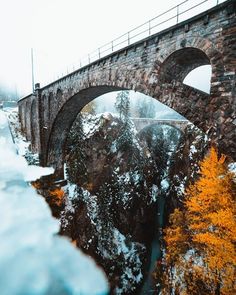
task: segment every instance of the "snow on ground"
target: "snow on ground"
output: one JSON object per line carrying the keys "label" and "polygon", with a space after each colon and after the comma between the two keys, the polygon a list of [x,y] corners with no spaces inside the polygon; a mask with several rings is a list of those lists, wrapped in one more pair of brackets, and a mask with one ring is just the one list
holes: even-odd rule
{"label": "snow on ground", "polygon": [[234,163],[231,163],[228,165],[229,171],[235,174],[236,176],[236,162],[232,162]]}
{"label": "snow on ground", "polygon": [[133,290],[134,289],[132,285],[138,283],[142,280],[143,276],[141,270],[142,267],[142,263],[138,254],[139,250],[140,252],[140,247],[144,249],[144,245],[134,242],[129,243],[129,246],[127,243],[126,238],[119,230],[114,227],[113,232],[113,241],[116,246],[116,250],[118,255],[123,255],[125,259],[125,261],[127,261],[126,265],[123,270],[123,273],[121,277],[123,287],[117,287],[116,290],[116,294],[125,294],[129,289]]}
{"label": "snow on ground", "polygon": [[28,164],[34,164],[38,165],[39,163],[39,159],[38,154],[36,154],[32,153],[29,149],[30,145],[30,142],[22,135],[21,130],[18,114],[18,110],[17,108],[11,109],[9,108],[5,111],[7,116],[13,141],[16,147],[17,151],[18,154],[25,157],[27,160]]}
{"label": "snow on ground", "polygon": [[65,238],[57,236],[59,229],[59,222],[51,216],[50,210],[43,198],[38,195],[25,181],[34,179],[40,175],[51,173],[51,169],[45,169],[34,166],[28,167],[24,158],[16,154],[15,146],[13,145],[5,113],[0,110],[0,216],[1,220],[0,235],[0,295],[14,295],[18,294],[31,295],[51,294],[49,295],[68,294],[98,295],[107,294],[108,290],[108,284],[102,271],[97,268],[93,260],[83,254],[77,249]]}
{"label": "snow on ground", "polygon": [[18,113],[17,109],[8,110],[8,111],[6,113],[8,120],[10,128],[11,133],[14,140],[15,145],[17,150],[17,153],[20,155],[25,155],[25,154],[29,147],[30,143],[31,142],[26,141],[26,140],[23,135],[20,134],[20,129],[18,117]]}
{"label": "snow on ground", "polygon": [[[105,113],[101,113],[94,115],[93,115],[86,113],[86,116],[82,116],[83,121],[83,132],[85,137],[88,138],[89,138],[94,135],[95,132],[98,131],[101,126],[102,125],[107,121],[109,121],[113,119],[113,118],[117,118],[117,115],[113,113],[109,113],[107,112]],[[112,123],[116,124],[115,122]]]}
{"label": "snow on ground", "polygon": [[[99,209],[98,203],[100,200],[96,195],[92,195],[89,191],[81,188],[81,193],[80,198],[86,203],[87,209],[87,214],[95,230],[95,236],[93,236],[91,240],[88,241],[88,245],[91,243],[92,239],[97,237],[98,244],[97,249],[101,256],[112,261],[116,261],[117,259],[125,261],[122,267],[121,286],[116,288],[116,294],[125,294],[129,291],[135,289],[136,284],[140,282],[143,277],[141,270],[142,266],[142,262],[140,256],[145,250],[145,246],[141,243],[128,241],[124,235],[114,226],[112,222],[108,221],[107,226],[109,229],[104,237],[104,232],[102,232],[102,228],[104,228],[104,225],[99,217]],[[69,195],[69,199],[72,200],[78,196],[75,185],[70,183],[64,188]],[[66,204],[65,214],[70,212],[70,207],[69,209]],[[66,221],[62,219],[62,223],[67,227]]]}
{"label": "snow on ground", "polygon": [[190,147],[190,151],[189,156],[192,161],[193,158],[193,154],[197,153],[197,151],[196,146],[192,144]]}
{"label": "snow on ground", "polygon": [[229,170],[232,174],[233,172],[233,180],[236,184],[236,162],[233,162],[229,164],[228,167]]}
{"label": "snow on ground", "polygon": [[167,178],[163,178],[165,179],[162,179],[161,183],[161,187],[163,191],[167,191],[167,189],[168,189],[170,185],[169,186],[169,182]]}

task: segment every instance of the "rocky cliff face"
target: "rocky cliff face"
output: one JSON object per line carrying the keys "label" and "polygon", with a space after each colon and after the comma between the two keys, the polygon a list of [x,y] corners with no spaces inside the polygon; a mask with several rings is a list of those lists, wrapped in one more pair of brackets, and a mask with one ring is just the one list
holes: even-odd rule
{"label": "rocky cliff face", "polygon": [[189,123],[185,131],[182,135],[179,142],[178,146],[173,156],[172,160],[172,164],[169,175],[170,182],[170,186],[166,196],[167,200],[165,209],[166,221],[167,221],[170,212],[171,212],[177,207],[182,207],[182,201],[184,198],[184,190],[188,184],[192,182],[196,179],[199,168],[199,163],[203,158],[210,146],[210,141],[207,135],[205,134],[199,129],[193,125],[194,124]]}

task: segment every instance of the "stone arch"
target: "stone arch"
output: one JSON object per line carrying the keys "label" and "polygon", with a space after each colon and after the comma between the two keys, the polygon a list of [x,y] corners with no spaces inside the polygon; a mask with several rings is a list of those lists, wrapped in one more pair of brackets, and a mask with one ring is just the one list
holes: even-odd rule
{"label": "stone arch", "polygon": [[48,115],[50,121],[52,118],[53,111],[54,105],[54,100],[53,93],[51,92],[49,92],[48,97],[48,106],[49,108]]}
{"label": "stone arch", "polygon": [[152,123],[148,125],[143,127],[143,128],[138,131],[138,134],[140,134],[146,131],[147,129],[156,127],[157,126],[166,126],[171,127],[177,130],[182,134],[184,133],[185,128],[186,128],[189,121],[186,120],[186,124],[182,126],[177,126],[176,124],[169,122]]}
{"label": "stone arch", "polygon": [[109,92],[121,90],[124,89],[114,86],[94,86],[80,91],[67,100],[61,108],[58,113],[53,123],[47,145],[44,162],[44,165],[51,165],[56,168],[56,172],[62,169],[65,155],[64,154],[67,136],[73,123],[76,118],[78,114],[84,106],[97,97]]}
{"label": "stone arch", "polygon": [[26,110],[25,112],[26,107],[26,103],[25,101],[18,107],[19,109],[19,117],[21,124],[21,130],[24,136],[26,135]]}
{"label": "stone arch", "polygon": [[33,100],[31,106],[31,117],[30,115],[31,119],[30,121],[31,125],[31,141],[32,149],[34,152],[36,141],[36,137],[35,133],[36,129],[35,122],[36,120],[35,119],[37,111],[37,109],[36,100]]}
{"label": "stone arch", "polygon": [[26,103],[26,114],[24,119],[25,119],[26,134],[26,138],[29,142],[31,139],[31,123],[32,119],[31,106],[31,100],[27,100]]}
{"label": "stone arch", "polygon": [[160,75],[159,79],[161,83],[172,83],[173,81],[177,81],[182,83],[185,77],[194,69],[198,67],[203,65],[207,65],[211,64],[208,56],[201,50],[197,48],[191,47],[187,47],[175,51],[172,53],[165,59],[160,68]]}
{"label": "stone arch", "polygon": [[48,123],[50,118],[49,115],[49,97],[45,95],[42,96],[43,112],[43,126],[47,126]]}
{"label": "stone arch", "polygon": [[[172,54],[177,51],[182,49],[193,48],[198,49],[203,52],[207,56],[210,61],[211,64],[214,64],[214,58],[218,59],[222,57],[222,53],[219,50],[216,44],[206,37],[199,37],[199,36],[194,34],[194,36],[191,31],[188,36],[188,34],[187,34],[182,37],[184,38],[181,38],[177,39],[175,43],[171,46],[170,46],[169,50],[164,51],[161,55],[160,62],[162,63]],[[222,60],[221,62],[221,66],[223,66]]]}
{"label": "stone arch", "polygon": [[58,108],[60,108],[62,106],[63,102],[63,90],[62,92],[61,88],[58,88],[56,92],[55,100],[58,102]]}
{"label": "stone arch", "polygon": [[[170,73],[172,69],[167,66],[168,60],[170,61],[176,54],[181,53],[180,50],[181,50],[183,54],[185,49],[187,53],[191,53],[192,48],[195,54],[195,59],[199,61],[195,63],[195,67],[193,64],[195,62],[190,62],[189,65],[186,64],[189,71],[183,70],[182,74],[178,75],[179,78],[171,80],[172,82],[177,81],[182,83],[184,79],[188,74],[192,70],[202,65],[211,65],[212,70],[211,81],[211,87],[210,94],[214,96],[216,85],[215,87],[214,82],[218,82],[218,77],[220,77],[224,71],[223,57],[223,53],[219,49],[215,43],[208,37],[199,37],[199,35],[192,35],[191,32],[185,34],[184,38],[178,39],[175,44],[166,51],[161,54],[160,63],[161,61],[158,71],[160,85],[166,80],[170,83],[170,77],[175,75]],[[164,73],[165,67],[167,67],[170,75]],[[188,56],[188,60],[192,61],[191,60],[191,56]],[[173,57],[171,57],[173,53]]]}

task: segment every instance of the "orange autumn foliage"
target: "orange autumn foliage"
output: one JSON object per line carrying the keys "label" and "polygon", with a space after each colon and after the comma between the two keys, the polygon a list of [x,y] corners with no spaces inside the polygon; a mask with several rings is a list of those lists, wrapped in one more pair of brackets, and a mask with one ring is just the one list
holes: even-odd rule
{"label": "orange autumn foliage", "polygon": [[217,151],[212,147],[209,154],[201,163],[200,168],[200,173],[201,177],[192,185],[190,185],[186,192],[186,200],[185,204],[186,208],[186,218],[188,221],[188,227],[193,237],[193,240],[199,248],[202,248],[209,253],[205,259],[209,267],[213,269],[220,268],[229,263],[236,263],[236,259],[233,245],[236,241],[236,226],[235,215],[236,211],[235,200],[235,188],[232,174],[228,172],[226,165],[224,166],[225,156],[221,156],[218,160]]}
{"label": "orange autumn foliage", "polygon": [[167,261],[170,262],[176,261],[180,253],[185,253],[188,247],[188,235],[183,225],[185,224],[185,217],[183,213],[180,209],[175,209],[174,213],[170,215],[170,222],[171,226],[164,231],[165,235],[165,240],[167,248],[170,249],[171,247],[171,252],[167,253]]}
{"label": "orange autumn foliage", "polygon": [[94,186],[95,185],[91,182],[87,182],[89,183],[84,184],[85,189],[89,191],[92,191]]}
{"label": "orange autumn foliage", "polygon": [[[211,148],[209,153],[200,164],[200,170],[199,177],[194,184],[190,185],[186,191],[186,197],[183,210],[176,209],[170,218],[170,226],[165,232],[165,239],[167,247],[167,251],[165,259],[169,271],[164,279],[165,285],[163,294],[167,294],[171,290],[175,289],[175,294],[222,294],[226,295],[234,294],[235,290],[235,277],[236,255],[235,251],[236,235],[236,224],[235,215],[236,211],[235,198],[236,195],[235,184],[232,173],[229,172],[225,163],[225,156],[218,157],[217,152],[215,148]],[[174,282],[171,277],[174,268],[175,274],[182,278]]]}
{"label": "orange autumn foliage", "polygon": [[58,206],[61,206],[64,200],[64,193],[63,189],[59,188],[55,188],[49,191],[50,198],[51,197],[54,204]]}
{"label": "orange autumn foliage", "polygon": [[36,190],[41,188],[41,186],[40,182],[36,180],[37,181],[32,181],[31,184]]}

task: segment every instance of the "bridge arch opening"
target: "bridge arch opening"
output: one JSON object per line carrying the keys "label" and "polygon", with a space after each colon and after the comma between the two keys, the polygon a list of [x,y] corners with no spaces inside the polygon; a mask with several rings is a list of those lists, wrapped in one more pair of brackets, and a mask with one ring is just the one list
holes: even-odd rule
{"label": "bridge arch opening", "polygon": [[[140,157],[145,149],[146,149],[158,154],[157,159],[162,159],[163,171],[167,160],[171,157],[184,133],[189,121],[184,118],[176,112],[158,101],[156,99],[138,92],[130,91],[114,91],[96,98],[88,103],[79,111],[67,137],[64,152],[64,161],[66,164],[67,178],[73,183],[78,183],[90,191],[97,187],[101,172],[107,174],[107,159],[110,159],[111,166],[120,158],[129,153],[129,156],[125,159],[125,164],[121,164],[122,168],[131,165],[130,161],[134,160],[133,156]],[[138,156],[134,149],[136,145],[140,147]],[[123,98],[122,105],[119,105],[120,99],[123,94]],[[128,105],[126,105],[126,100],[128,100]],[[90,183],[94,183],[91,188]],[[126,110],[123,109],[127,106]]]}
{"label": "bridge arch opening", "polygon": [[210,94],[211,82],[212,69],[210,65],[205,65],[196,68],[189,73],[185,78],[183,82],[185,84],[207,93]]}
{"label": "bridge arch opening", "polygon": [[197,48],[191,47],[187,47],[178,50],[174,52],[165,59],[161,67],[160,72],[160,79],[161,83],[172,83],[173,81],[177,81],[183,83],[188,74],[195,69],[201,66],[210,65],[210,60],[208,56],[201,50]]}
{"label": "bridge arch opening", "polygon": [[[117,94],[121,89],[117,87],[109,86],[100,86],[98,87],[91,87],[81,91],[73,96],[62,106],[55,119],[51,129],[47,150],[48,153],[45,160],[46,165],[50,165],[57,166],[56,160],[62,157],[62,161],[65,157],[62,153],[65,151],[66,139],[77,116],[81,111],[90,112],[96,104],[96,113],[110,112],[115,113],[115,106],[114,106]],[[156,123],[155,121],[161,120],[163,124],[172,120],[187,120],[172,109],[161,103],[154,98],[135,91],[130,90],[129,93],[131,99],[130,106],[130,115],[135,121],[135,126],[140,130],[145,126]],[[144,118],[150,118],[147,120]]]}

